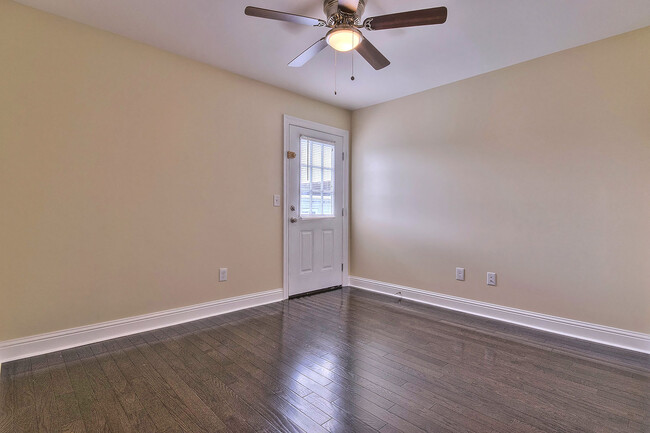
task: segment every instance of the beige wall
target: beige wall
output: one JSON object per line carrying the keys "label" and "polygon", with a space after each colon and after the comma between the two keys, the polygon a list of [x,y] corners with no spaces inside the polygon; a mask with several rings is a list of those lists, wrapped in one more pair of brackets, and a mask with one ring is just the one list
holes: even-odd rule
{"label": "beige wall", "polygon": [[[282,287],[282,209],[272,207],[272,194],[282,192],[283,113],[349,130],[351,113],[119,37],[6,1],[0,0],[0,341]],[[229,267],[229,282],[218,283],[218,267]]]}
{"label": "beige wall", "polygon": [[[650,27],[560,53],[352,113],[352,179],[351,274],[357,276],[538,312],[637,331],[650,332]],[[486,287],[486,271],[498,272],[498,287]],[[454,273],[457,266],[466,268],[466,282],[456,282]]]}
{"label": "beige wall", "polygon": [[[282,209],[271,207],[272,195],[282,190],[282,115],[286,113],[349,130],[351,113],[97,30],[8,2],[0,0],[0,341],[282,287]],[[352,274],[458,296],[644,332],[650,331],[650,88],[650,29],[645,29],[363,110],[353,114],[352,179]],[[487,270],[499,272],[499,287],[487,288],[483,281]],[[467,267],[467,282],[453,280],[455,266]],[[229,282],[217,283],[219,266],[229,267]]]}

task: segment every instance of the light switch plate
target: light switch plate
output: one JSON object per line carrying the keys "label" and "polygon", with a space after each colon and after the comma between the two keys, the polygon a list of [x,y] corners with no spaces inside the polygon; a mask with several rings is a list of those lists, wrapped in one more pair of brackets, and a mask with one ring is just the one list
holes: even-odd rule
{"label": "light switch plate", "polygon": [[497,278],[496,273],[492,272],[488,272],[487,275],[487,285],[492,286],[496,286],[497,284]]}
{"label": "light switch plate", "polygon": [[281,205],[281,197],[279,194],[275,194],[273,197],[273,206],[276,207],[280,207]]}
{"label": "light switch plate", "polygon": [[226,268],[220,268],[219,273],[219,281],[221,282],[223,282],[227,281],[228,273],[228,269]]}
{"label": "light switch plate", "polygon": [[460,281],[464,281],[465,279],[465,268],[458,268],[457,266],[456,271],[456,280]]}

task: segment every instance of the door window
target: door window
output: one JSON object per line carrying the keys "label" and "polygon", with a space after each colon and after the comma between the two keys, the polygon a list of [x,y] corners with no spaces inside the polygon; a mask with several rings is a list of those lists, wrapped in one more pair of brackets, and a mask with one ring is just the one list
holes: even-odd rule
{"label": "door window", "polygon": [[302,135],[300,139],[300,216],[305,217],[327,217],[334,216],[334,181],[335,177],[334,168],[335,148],[333,144],[322,142]]}

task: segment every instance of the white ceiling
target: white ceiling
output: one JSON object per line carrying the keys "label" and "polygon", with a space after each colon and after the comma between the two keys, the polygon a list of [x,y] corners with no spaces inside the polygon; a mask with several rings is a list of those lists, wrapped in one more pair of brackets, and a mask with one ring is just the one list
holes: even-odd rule
{"label": "white ceiling", "polygon": [[334,96],[334,51],[329,47],[304,67],[294,69],[286,66],[293,58],[326,33],[324,29],[244,16],[244,6],[249,5],[323,18],[322,0],[18,0],[24,4],[102,29],[245,76],[349,109],[357,109],[435,87],[559,51],[650,25],[650,0],[368,0],[364,17],[445,5],[449,10],[448,22],[442,25],[370,32],[365,32],[368,39],[390,59],[392,64],[384,70],[375,71],[355,53],[354,61],[356,81],[351,81],[351,53],[338,54],[338,95]]}

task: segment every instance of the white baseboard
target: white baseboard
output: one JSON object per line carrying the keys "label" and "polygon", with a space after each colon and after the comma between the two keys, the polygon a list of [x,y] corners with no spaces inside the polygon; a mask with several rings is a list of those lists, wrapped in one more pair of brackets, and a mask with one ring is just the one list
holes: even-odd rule
{"label": "white baseboard", "polygon": [[650,335],[642,333],[615,328],[553,316],[447,295],[422,290],[358,277],[349,276],[349,286],[393,296],[400,291],[403,298],[440,307],[545,331],[644,353],[650,353]]}
{"label": "white baseboard", "polygon": [[277,289],[268,291],[210,302],[127,318],[33,336],[0,342],[0,363],[6,362],[61,350],[160,328],[253,307],[283,300],[283,289]]}

